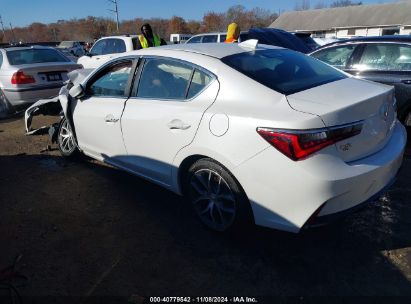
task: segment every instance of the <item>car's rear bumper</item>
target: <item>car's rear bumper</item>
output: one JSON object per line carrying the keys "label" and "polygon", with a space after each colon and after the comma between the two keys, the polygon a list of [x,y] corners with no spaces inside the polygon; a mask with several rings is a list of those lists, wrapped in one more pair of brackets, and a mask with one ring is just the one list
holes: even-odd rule
{"label": "car's rear bumper", "polygon": [[305,160],[295,162],[290,160],[272,147],[268,148],[234,169],[233,173],[244,189],[251,203],[256,224],[269,227],[293,232],[297,232],[310,220],[314,217],[322,218],[351,209],[370,199],[392,182],[396,175],[402,163],[404,149],[406,144],[406,134],[405,129],[398,121],[390,139],[383,149],[365,158],[353,162],[347,163],[341,160],[334,146],[327,147],[315,155]]}
{"label": "car's rear bumper", "polygon": [[61,82],[62,83],[58,83],[50,85],[42,85],[30,87],[16,88],[7,88],[3,89],[4,94],[11,106],[16,107],[27,104],[31,104],[41,99],[46,99],[54,97],[58,95],[60,88],[65,84]]}

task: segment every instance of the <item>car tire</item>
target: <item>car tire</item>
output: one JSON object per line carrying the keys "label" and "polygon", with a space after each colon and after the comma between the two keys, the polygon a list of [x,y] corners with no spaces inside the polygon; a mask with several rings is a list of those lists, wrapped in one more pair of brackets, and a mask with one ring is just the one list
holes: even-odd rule
{"label": "car tire", "polygon": [[252,213],[249,201],[241,186],[227,169],[212,159],[207,158],[198,160],[190,166],[186,175],[184,186],[185,195],[202,223],[211,230],[220,232],[237,231],[250,225],[253,221]]}
{"label": "car tire", "polygon": [[57,140],[58,149],[59,149],[61,154],[66,157],[74,157],[78,155],[79,154],[79,150],[78,150],[75,137],[69,122],[66,117],[63,117],[60,122],[58,129]]}

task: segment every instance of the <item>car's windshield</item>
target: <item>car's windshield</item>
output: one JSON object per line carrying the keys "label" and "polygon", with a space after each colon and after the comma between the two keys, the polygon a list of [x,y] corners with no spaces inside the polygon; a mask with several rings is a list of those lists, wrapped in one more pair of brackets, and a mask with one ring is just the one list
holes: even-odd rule
{"label": "car's windshield", "polygon": [[63,55],[57,51],[53,49],[23,49],[19,50],[7,51],[7,56],[8,60],[11,65],[32,64],[36,63],[59,62],[69,62],[70,60]]}
{"label": "car's windshield", "polygon": [[260,83],[274,90],[287,95],[338,80],[346,78],[345,74],[317,60],[298,52],[282,49],[275,50],[258,50],[254,52],[246,52],[229,56],[222,58],[223,62],[233,68]]}

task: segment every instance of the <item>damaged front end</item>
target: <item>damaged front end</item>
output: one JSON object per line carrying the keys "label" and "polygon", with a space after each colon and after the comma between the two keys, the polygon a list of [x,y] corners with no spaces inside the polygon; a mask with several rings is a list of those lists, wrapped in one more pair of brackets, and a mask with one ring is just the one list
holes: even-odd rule
{"label": "damaged front end", "polygon": [[58,96],[50,99],[41,99],[29,107],[25,112],[25,123],[26,135],[44,134],[48,132],[53,142],[56,142],[56,135],[58,128],[58,124],[54,124],[50,126],[44,126],[37,128],[32,128],[32,121],[34,116],[42,115],[66,117],[73,129],[72,114],[72,110],[71,106],[72,102],[72,98],[69,94],[70,88],[80,83],[91,73],[92,69],[81,69],[72,71],[68,75],[69,79],[60,90]]}

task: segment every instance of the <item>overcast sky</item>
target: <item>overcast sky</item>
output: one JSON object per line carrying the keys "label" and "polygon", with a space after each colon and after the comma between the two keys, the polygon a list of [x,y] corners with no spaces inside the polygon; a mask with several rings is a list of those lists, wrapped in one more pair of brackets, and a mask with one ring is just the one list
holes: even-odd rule
{"label": "overcast sky", "polygon": [[[204,14],[210,11],[220,12],[224,12],[230,7],[238,4],[243,5],[247,10],[256,7],[267,9],[273,12],[293,10],[296,3],[302,0],[210,0],[193,0],[189,1],[181,0],[150,0],[146,1],[138,0],[118,0],[119,20],[127,20],[139,17],[149,18],[154,17],[169,18],[175,15],[182,17],[186,20],[201,20]],[[68,20],[74,18],[82,18],[88,16],[114,18],[114,14],[108,10],[114,9],[113,3],[108,0],[0,0],[0,13],[5,27],[8,28],[11,22],[13,27],[22,26],[26,26],[34,22],[48,23],[52,23],[62,19]],[[373,4],[395,2],[395,0],[361,0],[365,4]],[[313,8],[319,0],[310,0],[311,5]],[[325,3],[330,4],[334,0],[324,0]]]}

